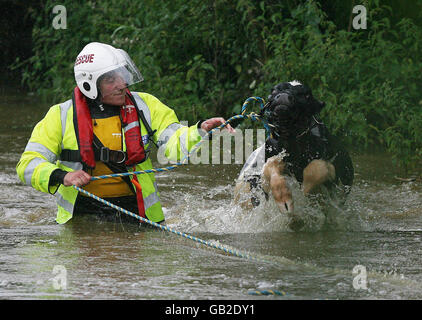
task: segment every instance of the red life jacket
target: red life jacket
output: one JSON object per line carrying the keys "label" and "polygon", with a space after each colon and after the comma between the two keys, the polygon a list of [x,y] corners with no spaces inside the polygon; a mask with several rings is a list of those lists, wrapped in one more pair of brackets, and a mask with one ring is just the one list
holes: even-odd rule
{"label": "red life jacket", "polygon": [[[125,164],[128,168],[144,161],[146,156],[142,139],[138,114],[136,108],[133,104],[133,99],[129,99],[130,91],[126,89],[126,98],[124,106],[120,107],[120,114],[122,121],[122,126],[124,133],[126,148],[126,157]],[[75,130],[77,130],[77,136],[81,161],[89,168],[94,168],[96,163],[95,160],[93,144],[93,128],[91,115],[86,98],[77,86],[74,91],[74,98],[76,122]],[[145,218],[145,211],[141,188],[139,183],[134,183],[136,186],[136,192],[139,214]],[[132,179],[139,182],[135,174]]]}

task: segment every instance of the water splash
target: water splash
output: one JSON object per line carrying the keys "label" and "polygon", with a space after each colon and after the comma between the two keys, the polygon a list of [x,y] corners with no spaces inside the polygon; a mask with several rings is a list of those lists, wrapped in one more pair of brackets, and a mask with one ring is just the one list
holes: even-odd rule
{"label": "water splash", "polygon": [[[292,232],[289,226],[290,218],[285,214],[281,213],[271,196],[267,202],[264,194],[258,195],[260,199],[260,205],[252,210],[246,210],[235,204],[232,198],[233,186],[218,186],[211,189],[199,199],[197,195],[189,194],[184,194],[184,200],[174,207],[166,210],[166,219],[168,224],[176,228],[193,232],[232,233],[288,232]],[[305,225],[302,231],[311,232],[318,231],[326,228],[342,230],[361,229],[361,222],[355,211],[348,210],[347,203],[344,209],[334,203],[330,202],[328,211],[312,199],[305,197],[298,182],[292,178],[287,177],[287,182],[292,192],[295,203],[295,212],[304,220]],[[213,198],[219,200],[203,201],[204,198]]]}

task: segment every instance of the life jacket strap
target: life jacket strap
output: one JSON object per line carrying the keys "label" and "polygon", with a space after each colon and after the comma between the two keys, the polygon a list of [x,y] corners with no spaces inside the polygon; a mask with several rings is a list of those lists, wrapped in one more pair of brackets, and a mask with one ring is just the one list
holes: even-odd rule
{"label": "life jacket strap", "polygon": [[136,175],[134,175],[131,180],[131,181],[135,186],[136,190],[136,194],[138,207],[138,212],[141,217],[146,218],[146,216],[144,204],[144,200],[142,194],[142,188],[138,180]]}
{"label": "life jacket strap", "polygon": [[[144,114],[142,110],[139,108],[135,99],[130,93],[129,90],[126,95],[131,101],[135,107],[137,111],[138,115],[145,127],[147,131],[148,139],[153,144],[158,148],[157,144],[154,142],[153,137],[157,130],[152,130],[147,120],[146,119]],[[150,151],[151,145],[149,143],[148,150],[144,151],[147,153],[147,156]]]}
{"label": "life jacket strap", "polygon": [[[127,156],[125,152],[118,150],[112,150],[106,147],[102,147],[98,149],[94,147],[94,155],[96,161],[101,161],[105,163],[110,163],[121,164],[125,161]],[[82,162],[82,158],[79,151],[75,150],[63,149],[60,155],[60,161],[78,162]]]}

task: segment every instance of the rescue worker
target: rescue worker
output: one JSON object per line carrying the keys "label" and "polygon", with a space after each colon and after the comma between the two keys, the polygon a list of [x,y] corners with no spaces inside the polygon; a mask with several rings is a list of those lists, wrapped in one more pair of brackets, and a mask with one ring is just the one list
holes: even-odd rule
{"label": "rescue worker", "polygon": [[[74,67],[74,74],[77,85],[70,100],[51,107],[45,116],[35,127],[17,166],[17,173],[21,181],[42,192],[55,194],[58,208],[56,220],[59,224],[67,223],[74,215],[85,213],[96,213],[108,216],[115,216],[116,211],[76,190],[73,185],[80,187],[102,198],[152,221],[159,223],[165,220],[154,175],[153,173],[103,179],[91,181],[91,177],[119,172],[148,170],[152,168],[150,149],[153,144],[162,149],[169,160],[180,161],[202,138],[205,133],[225,122],[224,118],[212,118],[189,127],[180,124],[174,111],[148,93],[128,91],[127,87],[143,80],[141,73],[124,50],[115,48],[107,44],[92,42],[85,46],[76,59]],[[231,126],[227,125],[228,132],[234,132]]]}

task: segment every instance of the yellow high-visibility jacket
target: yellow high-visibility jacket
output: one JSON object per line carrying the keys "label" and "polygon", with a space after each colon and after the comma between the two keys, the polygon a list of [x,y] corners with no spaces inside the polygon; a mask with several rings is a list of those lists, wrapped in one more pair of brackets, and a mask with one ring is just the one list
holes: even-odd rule
{"label": "yellow high-visibility jacket", "polygon": [[[50,174],[58,168],[67,171],[72,171],[82,169],[82,162],[60,161],[61,150],[78,150],[78,145],[74,127],[74,111],[72,99],[63,103],[52,106],[44,117],[34,128],[30,139],[16,167],[17,173],[21,181],[42,192],[55,194],[58,208],[56,220],[60,224],[65,223],[72,218],[76,199],[78,191],[71,186],[66,188],[63,184],[49,187]],[[165,156],[172,161],[179,161],[202,139],[196,125],[188,127],[181,125],[174,111],[165,105],[155,97],[146,93],[132,92],[138,108],[143,111],[148,124],[155,133],[153,139]],[[142,188],[146,217],[152,221],[157,222],[164,220],[164,216],[160,201],[154,173],[137,174],[138,180]],[[150,157],[148,159],[135,167],[135,171],[152,169],[152,163]],[[147,131],[140,118],[141,132],[146,149],[149,145],[146,138]],[[125,151],[125,144],[123,140],[123,151]]]}

